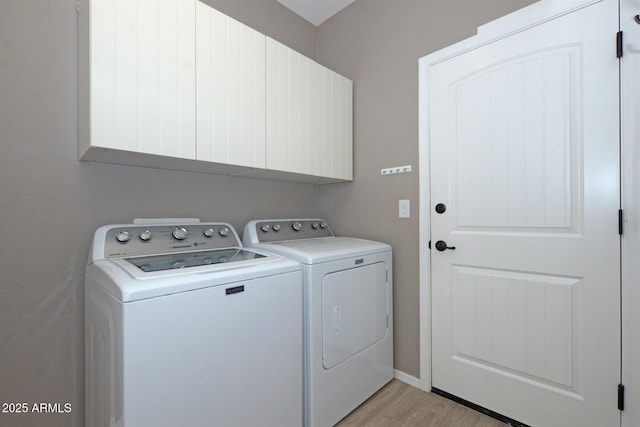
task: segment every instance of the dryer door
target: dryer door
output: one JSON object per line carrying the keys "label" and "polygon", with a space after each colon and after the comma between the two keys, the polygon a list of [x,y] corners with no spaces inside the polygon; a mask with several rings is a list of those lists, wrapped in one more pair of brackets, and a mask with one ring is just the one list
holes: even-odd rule
{"label": "dryer door", "polygon": [[389,307],[388,294],[388,277],[386,265],[381,262],[350,269],[331,273],[324,276],[322,284],[323,367],[328,370],[334,367],[384,338],[388,332],[388,311]]}

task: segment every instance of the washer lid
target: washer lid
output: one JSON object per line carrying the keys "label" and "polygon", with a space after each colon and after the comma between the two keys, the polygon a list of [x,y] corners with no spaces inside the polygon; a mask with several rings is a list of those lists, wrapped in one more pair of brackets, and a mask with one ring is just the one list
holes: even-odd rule
{"label": "washer lid", "polygon": [[253,245],[253,247],[278,254],[295,260],[304,264],[314,264],[333,261],[350,257],[365,255],[387,251],[391,251],[391,246],[384,243],[362,239],[346,237],[324,237],[299,240],[292,240],[280,242],[262,243]]}
{"label": "washer lid", "polygon": [[144,272],[152,272],[195,267],[258,259],[267,257],[258,253],[237,248],[222,249],[206,251],[177,253],[127,258],[123,259],[134,265]]}
{"label": "washer lid", "polygon": [[122,302],[128,302],[185,292],[209,287],[220,286],[257,279],[264,277],[300,271],[301,267],[298,262],[275,255],[250,250],[245,252],[258,255],[256,258],[181,268],[175,268],[145,272],[128,260],[121,258],[115,258],[97,261],[87,266],[86,273],[90,279],[85,281],[86,286],[104,288],[117,299]]}

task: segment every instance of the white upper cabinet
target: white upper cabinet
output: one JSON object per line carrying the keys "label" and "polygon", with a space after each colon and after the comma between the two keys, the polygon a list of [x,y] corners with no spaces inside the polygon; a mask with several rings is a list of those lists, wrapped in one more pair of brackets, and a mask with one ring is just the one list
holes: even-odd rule
{"label": "white upper cabinet", "polygon": [[330,178],[338,180],[352,180],[352,82],[282,44],[267,37],[267,168],[269,169]]}
{"label": "white upper cabinet", "polygon": [[265,36],[254,30],[198,1],[196,8],[196,46],[197,64],[196,69],[197,159],[207,161],[265,169]]}
{"label": "white upper cabinet", "polygon": [[87,55],[82,58],[88,70],[81,71],[82,77],[81,94],[87,101],[81,108],[88,108],[87,117],[82,120],[81,155],[91,147],[96,147],[190,159],[195,159],[195,0],[86,0],[81,5],[81,48],[85,46]]}
{"label": "white upper cabinet", "polygon": [[350,81],[283,45],[196,0],[80,0],[79,35],[79,123],[80,133],[79,156],[81,160],[182,170],[187,170],[312,183],[352,180],[352,85]]}

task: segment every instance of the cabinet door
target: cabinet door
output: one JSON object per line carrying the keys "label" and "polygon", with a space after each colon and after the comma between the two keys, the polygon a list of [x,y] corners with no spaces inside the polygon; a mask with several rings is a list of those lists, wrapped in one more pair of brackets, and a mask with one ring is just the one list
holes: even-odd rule
{"label": "cabinet door", "polygon": [[91,25],[90,36],[91,145],[137,152],[193,159],[195,155],[195,0],[92,0],[90,12]]}
{"label": "cabinet door", "polygon": [[197,159],[206,161],[261,168],[265,168],[265,36],[202,3],[196,2],[196,50],[198,59],[196,68],[197,102]]}
{"label": "cabinet door", "polygon": [[267,37],[267,168],[276,170],[348,180],[352,179],[352,82],[349,80],[274,40]]}

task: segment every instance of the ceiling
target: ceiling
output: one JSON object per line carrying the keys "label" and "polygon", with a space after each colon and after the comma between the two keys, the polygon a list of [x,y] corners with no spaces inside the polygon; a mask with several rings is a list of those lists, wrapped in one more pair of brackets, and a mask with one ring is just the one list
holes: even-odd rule
{"label": "ceiling", "polygon": [[317,26],[356,0],[276,0],[280,3],[316,26]]}

